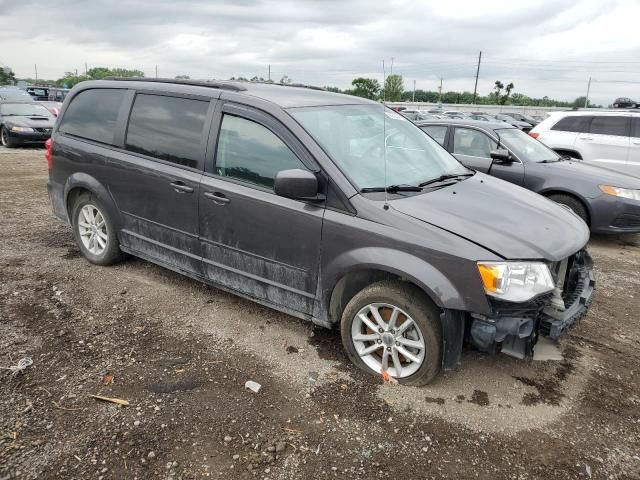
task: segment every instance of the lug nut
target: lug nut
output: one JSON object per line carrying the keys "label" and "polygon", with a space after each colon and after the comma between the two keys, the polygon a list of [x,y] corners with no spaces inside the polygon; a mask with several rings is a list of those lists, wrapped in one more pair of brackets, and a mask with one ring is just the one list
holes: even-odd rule
{"label": "lug nut", "polygon": [[383,342],[382,341],[381,339],[377,339],[377,343],[379,344]]}
{"label": "lug nut", "polygon": [[387,351],[390,352],[391,352],[391,347],[387,347]]}
{"label": "lug nut", "polygon": [[379,333],[383,333],[385,331],[381,328],[379,328]]}
{"label": "lug nut", "polygon": [[397,345],[395,346],[400,346],[400,343],[398,342],[394,343]]}

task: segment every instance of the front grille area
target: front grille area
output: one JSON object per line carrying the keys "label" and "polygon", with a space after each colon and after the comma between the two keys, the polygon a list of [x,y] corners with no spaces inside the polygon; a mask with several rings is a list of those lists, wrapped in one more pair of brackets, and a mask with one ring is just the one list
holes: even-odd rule
{"label": "front grille area", "polygon": [[34,127],[33,130],[39,133],[50,133],[52,132],[52,128]]}
{"label": "front grille area", "polygon": [[640,216],[631,214],[622,214],[615,219],[612,223],[612,226],[620,228],[640,228]]}

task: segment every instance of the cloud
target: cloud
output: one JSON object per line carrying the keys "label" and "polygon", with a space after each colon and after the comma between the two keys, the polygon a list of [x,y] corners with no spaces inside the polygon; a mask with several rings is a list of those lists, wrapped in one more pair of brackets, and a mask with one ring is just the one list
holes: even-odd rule
{"label": "cloud", "polygon": [[539,0],[535,2],[452,0],[440,2],[397,0],[378,2],[359,0],[240,0],[225,2],[148,0],[126,1],[95,1],[59,0],[55,2],[28,0],[0,1],[0,62],[12,67],[19,77],[33,76],[35,63],[42,78],[59,78],[65,71],[84,70],[85,65],[138,68],[152,76],[156,63],[162,77],[186,74],[196,78],[227,78],[234,75],[267,77],[269,63],[275,80],[286,74],[298,82],[347,87],[354,76],[381,76],[382,58],[389,68],[393,57],[394,73],[403,74],[407,88],[416,80],[417,88],[434,89],[442,77],[446,89],[472,89],[478,50],[484,51],[479,90],[486,94],[496,79],[515,82],[516,91],[530,95],[572,99],[585,93],[588,76],[595,78],[592,87],[594,101],[609,104],[614,96],[640,96],[640,39],[628,25],[629,19],[640,19],[640,4],[634,0]]}

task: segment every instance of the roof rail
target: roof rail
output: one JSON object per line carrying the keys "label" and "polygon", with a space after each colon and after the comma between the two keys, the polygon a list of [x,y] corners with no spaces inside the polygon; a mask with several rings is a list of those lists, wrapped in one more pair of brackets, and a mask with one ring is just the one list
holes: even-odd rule
{"label": "roof rail", "polygon": [[165,83],[207,87],[235,91],[246,91],[245,87],[232,83],[223,82],[215,80],[202,80],[180,79],[158,78],[132,77],[114,77],[112,76],[103,78],[103,80],[116,81],[127,81],[150,82]]}

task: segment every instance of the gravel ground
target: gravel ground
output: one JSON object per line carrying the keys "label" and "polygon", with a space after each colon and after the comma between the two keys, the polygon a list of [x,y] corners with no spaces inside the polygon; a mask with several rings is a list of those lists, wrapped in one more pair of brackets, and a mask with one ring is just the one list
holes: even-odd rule
{"label": "gravel ground", "polygon": [[[210,477],[252,479],[371,478],[640,478],[640,322],[640,238],[636,236],[596,237],[589,246],[596,263],[598,293],[588,317],[562,341],[563,361],[527,362],[465,350],[461,367],[424,388],[384,385],[352,368],[342,351],[338,332],[324,330],[133,258],[110,269],[90,265],[80,256],[68,227],[52,217],[46,193],[46,166],[41,149],[0,149],[0,367],[9,367],[28,355],[34,363],[19,375],[0,369],[0,478],[192,479]],[[129,401],[126,408],[94,399],[93,394]],[[247,379],[259,382],[263,387],[257,395],[244,389]]]}

